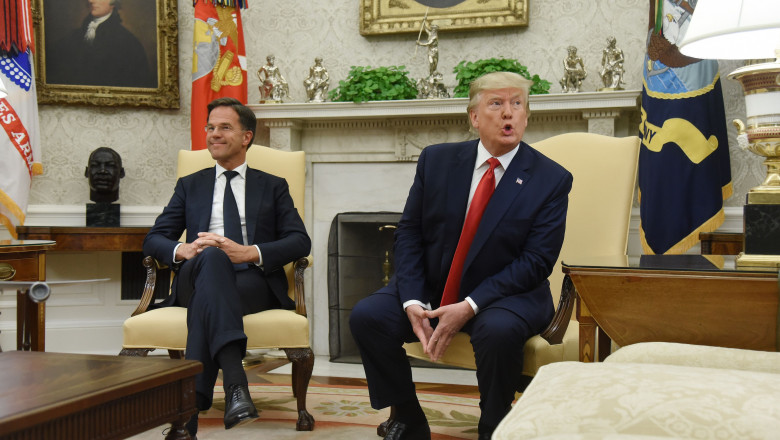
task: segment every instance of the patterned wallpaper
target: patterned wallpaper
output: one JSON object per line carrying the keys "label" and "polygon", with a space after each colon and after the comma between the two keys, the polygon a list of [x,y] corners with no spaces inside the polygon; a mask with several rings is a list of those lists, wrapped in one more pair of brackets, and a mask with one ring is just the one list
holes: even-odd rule
{"label": "patterned wallpaper", "polygon": [[[108,107],[80,107],[42,105],[40,111],[43,148],[44,175],[34,179],[30,204],[78,205],[89,202],[89,192],[84,172],[89,152],[103,146],[114,148],[122,155],[126,176],[121,182],[119,202],[125,205],[165,205],[173,190],[177,149],[189,148],[189,109],[193,8],[191,0],[179,0],[179,61],[181,105],[179,110],[136,109]],[[441,33],[439,68],[450,91],[456,83],[452,69],[459,61],[495,57],[517,58],[532,72],[552,82],[552,92],[560,92],[558,80],[562,75],[562,63],[568,45],[576,45],[589,73],[583,85],[584,90],[592,91],[601,86],[598,76],[601,54],[608,36],[614,36],[625,55],[626,89],[641,89],[641,71],[648,15],[648,0],[529,0],[529,27],[522,28]],[[344,78],[352,65],[406,65],[414,79],[427,75],[426,51],[422,48],[415,53],[414,34],[364,37],[359,34],[359,0],[312,1],[308,0],[253,0],[243,14],[249,73],[249,102],[259,101],[258,81],[255,73],[270,53],[276,55],[277,63],[290,85],[291,101],[303,102],[305,94],[302,83],[316,56],[322,56],[331,78],[331,89]],[[732,148],[731,155],[735,194],[726,204],[741,207],[747,190],[759,183],[765,172],[760,160],[751,153]],[[744,116],[744,102],[739,85],[732,80],[723,80],[728,120]],[[728,73],[738,66],[739,62],[721,62],[721,72]],[[735,131],[729,123],[730,144],[735,145]]]}

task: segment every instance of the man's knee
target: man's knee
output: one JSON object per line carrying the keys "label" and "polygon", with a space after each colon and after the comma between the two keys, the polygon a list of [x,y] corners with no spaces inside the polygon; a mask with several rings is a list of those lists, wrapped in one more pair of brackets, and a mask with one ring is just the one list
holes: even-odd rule
{"label": "man's knee", "polygon": [[397,333],[396,327],[397,317],[392,308],[400,306],[395,298],[389,295],[381,294],[372,294],[358,302],[353,308],[350,314],[350,329],[355,339],[359,339],[369,334],[375,335],[380,334],[388,335]]}
{"label": "man's knee", "polygon": [[201,260],[202,262],[217,263],[219,262],[228,264],[232,264],[229,258],[225,252],[221,249],[214,247],[205,247],[197,257],[196,260]]}
{"label": "man's knee", "polygon": [[370,304],[369,297],[368,297],[361,300],[355,305],[350,313],[349,320],[350,329],[354,337],[358,339],[364,332],[369,331],[374,327],[376,318],[375,316],[375,310]]}
{"label": "man's knee", "polygon": [[472,343],[475,347],[480,346],[489,350],[494,349],[505,350],[509,347],[518,346],[521,350],[527,340],[532,336],[530,328],[524,320],[510,312],[505,312],[509,315],[499,317],[495,316],[488,319],[480,319],[475,322],[471,334]]}
{"label": "man's knee", "polygon": [[191,260],[194,265],[196,276],[204,272],[213,274],[213,270],[224,273],[228,271],[233,271],[234,266],[225,252],[221,249],[214,247],[205,247],[197,257]]}

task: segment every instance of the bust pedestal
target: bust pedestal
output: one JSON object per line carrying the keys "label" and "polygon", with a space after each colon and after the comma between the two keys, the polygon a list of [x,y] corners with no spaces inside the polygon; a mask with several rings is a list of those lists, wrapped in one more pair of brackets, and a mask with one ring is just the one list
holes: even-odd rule
{"label": "bust pedestal", "polygon": [[89,227],[120,227],[120,204],[104,203],[88,203],[86,206],[86,225]]}

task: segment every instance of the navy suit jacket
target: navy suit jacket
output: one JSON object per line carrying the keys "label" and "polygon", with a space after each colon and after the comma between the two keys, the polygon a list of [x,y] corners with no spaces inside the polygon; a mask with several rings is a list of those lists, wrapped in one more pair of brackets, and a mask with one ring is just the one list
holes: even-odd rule
{"label": "navy suit jacket", "polygon": [[[311,243],[300,216],[293,203],[286,180],[252,168],[247,168],[245,196],[247,243],[259,245],[263,258],[263,272],[271,290],[285,308],[293,308],[294,304],[287,294],[288,288],[286,276],[283,269],[284,265],[309,254]],[[212,206],[216,172],[213,166],[179,179],[171,199],[145,238],[143,248],[145,255],[149,255],[177,270],[179,266],[173,263],[173,252],[182,233],[187,229],[186,242],[190,243],[197,239],[197,233],[208,231]],[[176,282],[173,282],[172,293],[160,306],[175,304]]]}
{"label": "navy suit jacket", "polygon": [[[500,307],[511,311],[525,320],[538,333],[547,326],[554,313],[548,278],[559,255],[564,236],[568,198],[573,179],[569,172],[522,141],[518,150],[505,172],[487,206],[465,261],[459,299],[470,296],[481,310],[491,307]],[[438,307],[464,221],[469,192],[476,159],[478,140],[425,147],[419,158],[416,173],[395,237],[394,253],[396,270],[394,280],[379,292],[397,294],[402,303],[414,299]]]}

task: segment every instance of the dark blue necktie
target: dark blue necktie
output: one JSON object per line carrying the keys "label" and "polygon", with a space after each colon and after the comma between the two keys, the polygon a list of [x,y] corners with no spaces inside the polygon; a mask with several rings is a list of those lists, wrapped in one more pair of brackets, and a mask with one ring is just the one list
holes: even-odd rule
{"label": "dark blue necktie", "polygon": [[226,178],[226,184],[224,193],[223,206],[224,236],[241,245],[244,244],[242,231],[240,217],[235,197],[230,184],[231,179],[239,174],[237,171],[225,171],[224,174]]}

